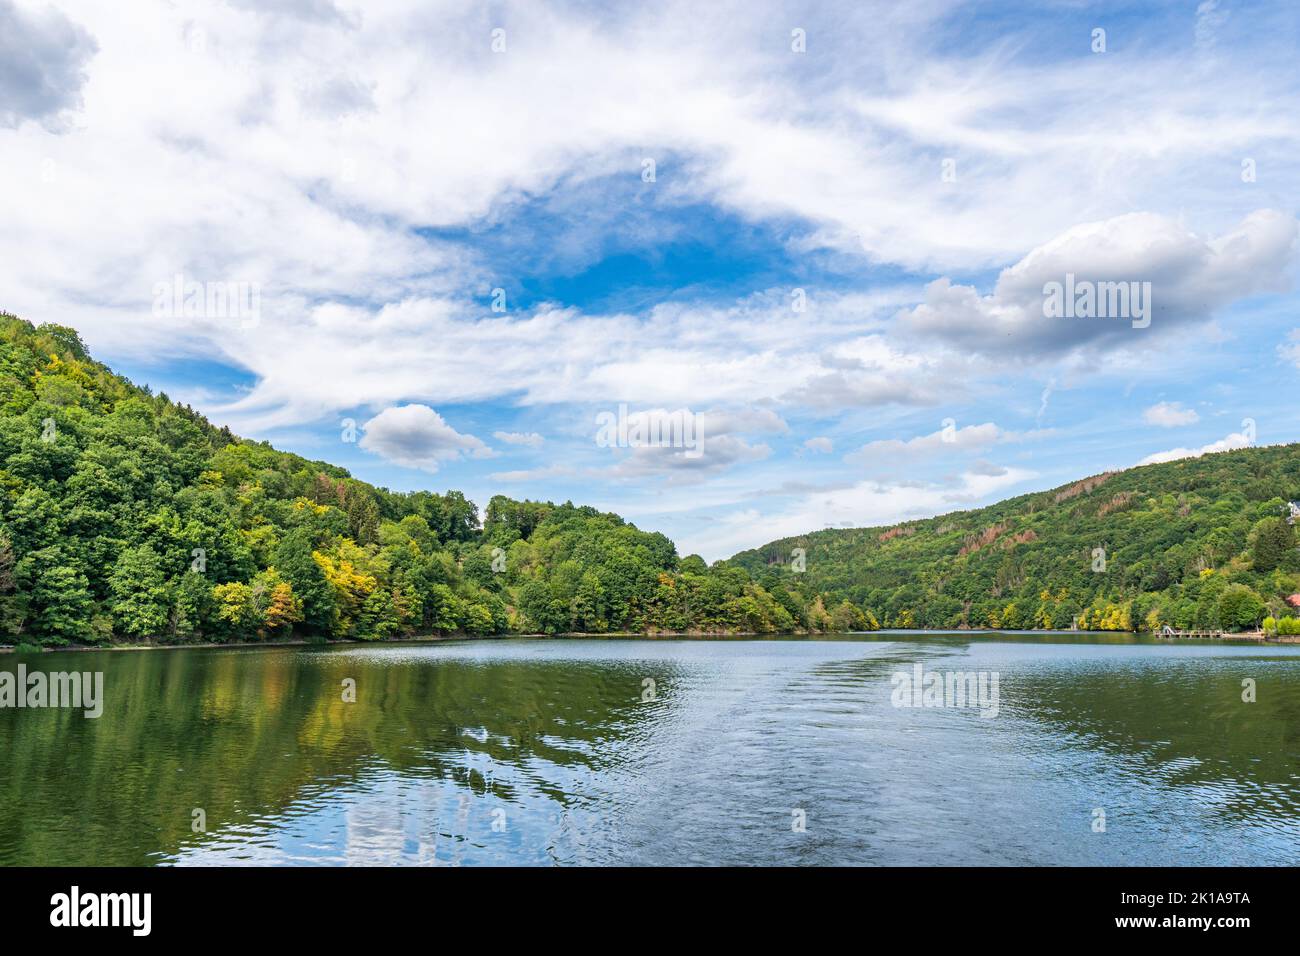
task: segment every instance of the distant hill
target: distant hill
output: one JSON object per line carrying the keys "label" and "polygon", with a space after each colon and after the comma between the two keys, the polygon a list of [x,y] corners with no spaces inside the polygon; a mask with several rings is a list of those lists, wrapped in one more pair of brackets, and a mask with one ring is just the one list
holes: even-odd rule
{"label": "distant hill", "polygon": [[[885,527],[825,530],[776,541],[730,559],[770,590],[790,584],[844,598],[874,614],[882,626],[1040,628],[1153,629],[1158,627],[1248,629],[1265,620],[1300,613],[1285,600],[1300,591],[1300,558],[1288,502],[1300,501],[1300,444],[1240,450],[1096,475],[1049,491],[1024,495],[983,508]],[[791,552],[804,548],[805,572],[791,570]],[[1300,632],[1293,618],[1281,625],[1287,633]]]}

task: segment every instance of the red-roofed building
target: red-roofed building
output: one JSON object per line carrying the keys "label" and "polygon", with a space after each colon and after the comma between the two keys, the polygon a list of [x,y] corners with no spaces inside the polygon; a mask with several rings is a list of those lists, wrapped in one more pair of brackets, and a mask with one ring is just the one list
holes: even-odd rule
{"label": "red-roofed building", "polygon": [[1300,608],[1300,593],[1290,595],[1286,599],[1287,603],[1294,607]]}

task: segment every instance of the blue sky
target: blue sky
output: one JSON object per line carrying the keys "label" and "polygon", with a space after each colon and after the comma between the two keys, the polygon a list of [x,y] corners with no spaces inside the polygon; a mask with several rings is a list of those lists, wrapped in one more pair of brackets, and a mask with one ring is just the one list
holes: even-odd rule
{"label": "blue sky", "polygon": [[[33,320],[70,323],[114,369],[201,409],[214,421],[394,489],[460,488],[482,505],[494,494],[587,503],[616,511],[710,559],[825,525],[880,525],[972,506],[1145,461],[1300,439],[1300,410],[1293,398],[1300,348],[1295,274],[1300,16],[1292,4],[722,4],[715,7],[425,3],[138,4],[123,12],[88,3],[1,0],[0,151],[10,172],[0,184],[0,306]],[[1109,315],[1051,319],[1043,309],[1045,282],[1150,282],[1150,326]],[[702,430],[701,447],[606,447],[597,440],[598,417],[623,407],[642,422],[682,411]],[[192,310],[159,294],[179,275],[185,288],[256,286],[256,308],[240,312],[211,299]]]}

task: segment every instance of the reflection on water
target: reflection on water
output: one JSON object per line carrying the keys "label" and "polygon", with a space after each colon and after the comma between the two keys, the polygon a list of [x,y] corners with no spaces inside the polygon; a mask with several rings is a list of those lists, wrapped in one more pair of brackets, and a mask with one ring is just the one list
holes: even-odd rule
{"label": "reflection on water", "polygon": [[[69,710],[1,710],[0,863],[9,864],[802,864],[1292,864],[1300,847],[1300,649],[1079,638],[885,635],[827,640],[699,641],[509,640],[367,647],[58,654],[26,659],[30,669],[105,671],[105,714],[96,721]],[[999,672],[1000,715],[986,720],[974,709],[892,707],[890,677],[918,662],[927,669]],[[1256,702],[1241,701],[1245,679],[1254,681]],[[355,681],[356,703],[343,700],[347,679]],[[207,818],[204,832],[193,832],[196,809]],[[796,810],[806,815],[806,832],[795,832]],[[1106,832],[1093,832],[1099,810]]]}

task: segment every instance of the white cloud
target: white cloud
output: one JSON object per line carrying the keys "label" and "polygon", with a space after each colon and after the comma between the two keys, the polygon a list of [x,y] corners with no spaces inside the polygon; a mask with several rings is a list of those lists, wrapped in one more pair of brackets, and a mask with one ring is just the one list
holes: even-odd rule
{"label": "white cloud", "polygon": [[611,478],[634,478],[652,475],[665,475],[675,482],[692,482],[701,480],[705,475],[721,471],[739,463],[760,461],[771,455],[771,448],[765,444],[753,444],[735,435],[705,436],[697,455],[690,449],[661,445],[647,445],[627,449],[619,463],[603,472]]}
{"label": "white cloud", "polygon": [[928,517],[964,508],[1036,476],[1031,471],[1011,468],[996,474],[963,473],[953,482],[940,485],[909,482],[885,483],[865,480],[845,488],[807,494],[782,511],[761,514],[753,508],[732,512],[715,522],[700,523],[697,529],[678,536],[681,553],[698,553],[710,561],[784,537],[801,535],[830,526],[886,526],[910,519]]}
{"label": "white cloud", "polygon": [[1143,413],[1143,418],[1147,423],[1161,427],[1174,427],[1192,424],[1199,421],[1199,415],[1195,410],[1186,408],[1179,402],[1161,402],[1146,409]]}
{"label": "white cloud", "polygon": [[1245,448],[1252,445],[1252,440],[1243,433],[1232,433],[1224,438],[1198,448],[1177,448],[1149,455],[1141,460],[1138,464],[1145,465],[1172,461],[1180,459],[1201,457],[1202,455]]}
{"label": "white cloud", "polygon": [[515,470],[491,473],[488,477],[495,481],[513,483],[537,481],[560,477],[570,476],[576,473],[573,469],[566,466],[549,466],[544,468]]}
{"label": "white cloud", "polygon": [[[981,296],[972,286],[956,285],[944,277],[927,286],[925,302],[901,316],[902,323],[916,335],[935,338],[958,348],[988,353],[1059,354],[1082,348],[1127,347],[1207,319],[1218,309],[1241,297],[1265,291],[1281,291],[1288,284],[1298,230],[1294,216],[1268,209],[1253,212],[1226,235],[1205,239],[1195,236],[1171,219],[1147,212],[1074,226],[1001,272],[992,294]],[[1079,286],[1086,282],[1150,283],[1149,328],[1134,327],[1135,318],[1048,317],[1044,310],[1046,284],[1068,282]]]}
{"label": "white cloud", "polygon": [[[787,427],[775,408],[796,400],[831,371],[854,387],[865,388],[882,377],[901,385],[858,400],[905,401],[911,391],[933,399],[943,381],[953,381],[960,360],[931,361],[912,357],[882,344],[879,336],[860,336],[865,315],[883,318],[904,302],[902,290],[884,290],[868,296],[828,296],[800,327],[787,323],[788,305],[765,292],[728,307],[663,304],[642,318],[542,307],[531,313],[480,316],[463,301],[442,297],[406,299],[377,309],[329,304],[265,317],[255,330],[227,329],[213,344],[256,375],[256,385],[239,401],[208,411],[247,433],[321,418],[347,408],[415,400],[435,406],[506,398],[527,405],[618,403],[680,407],[744,409],[755,431],[785,432]],[[869,350],[871,365],[846,367],[847,358]],[[829,344],[825,353],[808,352],[809,335]],[[829,394],[808,395],[813,405],[836,407]]]}
{"label": "white cloud", "polygon": [[829,437],[821,436],[818,436],[808,439],[803,443],[805,448],[815,453],[819,453],[830,454],[833,450],[833,442]]}
{"label": "white cloud", "polygon": [[[643,437],[626,448],[610,442],[605,424],[597,433],[597,441],[609,447],[620,460],[602,473],[613,478],[631,478],[665,474],[671,482],[696,482],[706,475],[722,471],[738,463],[759,461],[771,455],[771,448],[766,444],[749,442],[741,435],[759,433],[787,433],[789,427],[775,412],[764,408],[715,408],[696,413],[686,408],[674,412],[660,408],[626,411],[628,439],[637,434]],[[611,420],[617,417],[611,410],[606,416]]]}
{"label": "white cloud", "polygon": [[789,432],[789,426],[776,412],[769,408],[744,408],[710,409],[699,414],[700,427],[705,435],[717,435],[741,433],[772,433],[783,434]]}
{"label": "white cloud", "polygon": [[1052,434],[1051,430],[1037,430],[1026,432],[1014,432],[1003,429],[991,422],[961,427],[952,422],[945,427],[932,433],[906,440],[889,439],[870,442],[845,456],[845,461],[857,465],[896,467],[909,465],[941,455],[962,452],[981,452],[995,445],[1036,439]]}
{"label": "white cloud", "polygon": [[[490,53],[489,23],[476,8],[395,0],[351,14],[324,0],[294,0],[274,6],[139,2],[131,6],[69,3],[102,48],[86,69],[83,122],[65,138],[27,130],[6,140],[0,302],[30,318],[66,321],[120,352],[210,354],[213,347],[258,376],[251,428],[306,421],[340,407],[321,396],[337,381],[355,405],[441,399],[441,392],[504,390],[516,356],[498,376],[476,365],[447,388],[410,386],[443,350],[426,346],[407,359],[408,329],[388,328],[384,309],[439,302],[458,344],[486,320],[471,291],[490,286],[472,241],[424,240],[415,229],[489,224],[564,184],[598,184],[602,176],[637,176],[647,150],[662,159],[656,195],[716,205],[751,220],[797,221],[806,227],[791,244],[800,254],[827,248],[875,263],[944,270],[996,267],[1082,222],[1136,208],[1174,210],[1192,203],[1208,232],[1249,211],[1252,193],[1204,187],[1227,156],[1251,149],[1279,183],[1296,173],[1294,115],[1240,109],[1240,92],[1216,83],[1187,83],[1184,57],[1151,53],[1115,71],[1106,57],[1016,60],[1014,43],[965,47],[931,43],[955,28],[947,4],[853,6],[808,14],[816,55],[798,61],[770,38],[770,20],[748,6],[701,12],[695,4],[627,8],[592,21],[590,8],[506,3],[496,13],[509,26],[507,54]],[[725,343],[710,330],[711,309],[678,305],[661,311],[648,335],[625,316],[516,316],[494,328],[494,345],[522,353],[536,348],[541,326],[571,326],[550,351],[576,362],[529,377],[534,399],[584,385],[601,395],[667,403],[754,400],[754,393],[822,407],[936,402],[945,378],[927,349],[860,335],[880,352],[857,367],[837,367],[834,356],[796,356],[785,289],[785,312]],[[160,323],[146,318],[149,289],[178,272],[203,280],[260,281],[266,315],[255,335],[243,335],[219,322]],[[1261,102],[1288,103],[1297,84],[1289,72],[1260,70],[1251,93]],[[1259,276],[1272,277],[1252,234],[1235,238]],[[938,158],[958,155],[958,183],[941,183]],[[310,387],[284,381],[276,365],[299,364]],[[801,344],[819,339],[816,292]],[[868,31],[880,56],[861,58],[855,30]],[[303,349],[298,363],[267,358],[288,342]],[[378,377],[367,364],[371,347],[395,368]],[[340,380],[332,375],[348,356],[360,367]],[[1209,297],[1220,304],[1237,291],[1231,281]],[[41,178],[46,159],[59,171],[51,182]],[[1252,48],[1252,66],[1270,51]]]}
{"label": "white cloud", "polygon": [[909,462],[947,451],[970,450],[981,450],[990,446],[999,440],[1003,432],[992,422],[956,428],[955,424],[932,433],[906,440],[890,439],[873,441],[846,455],[845,460],[854,464],[867,464],[883,460],[887,462]]}
{"label": "white cloud", "polygon": [[441,463],[458,459],[466,455],[478,458],[490,457],[493,453],[479,438],[455,431],[436,411],[426,405],[412,404],[385,409],[363,425],[364,434],[359,443],[361,447],[395,464],[436,473]]}
{"label": "white cloud", "polygon": [[541,447],[545,440],[543,436],[534,432],[524,433],[516,432],[494,431],[493,436],[497,439],[507,444],[525,446],[533,448]]}

